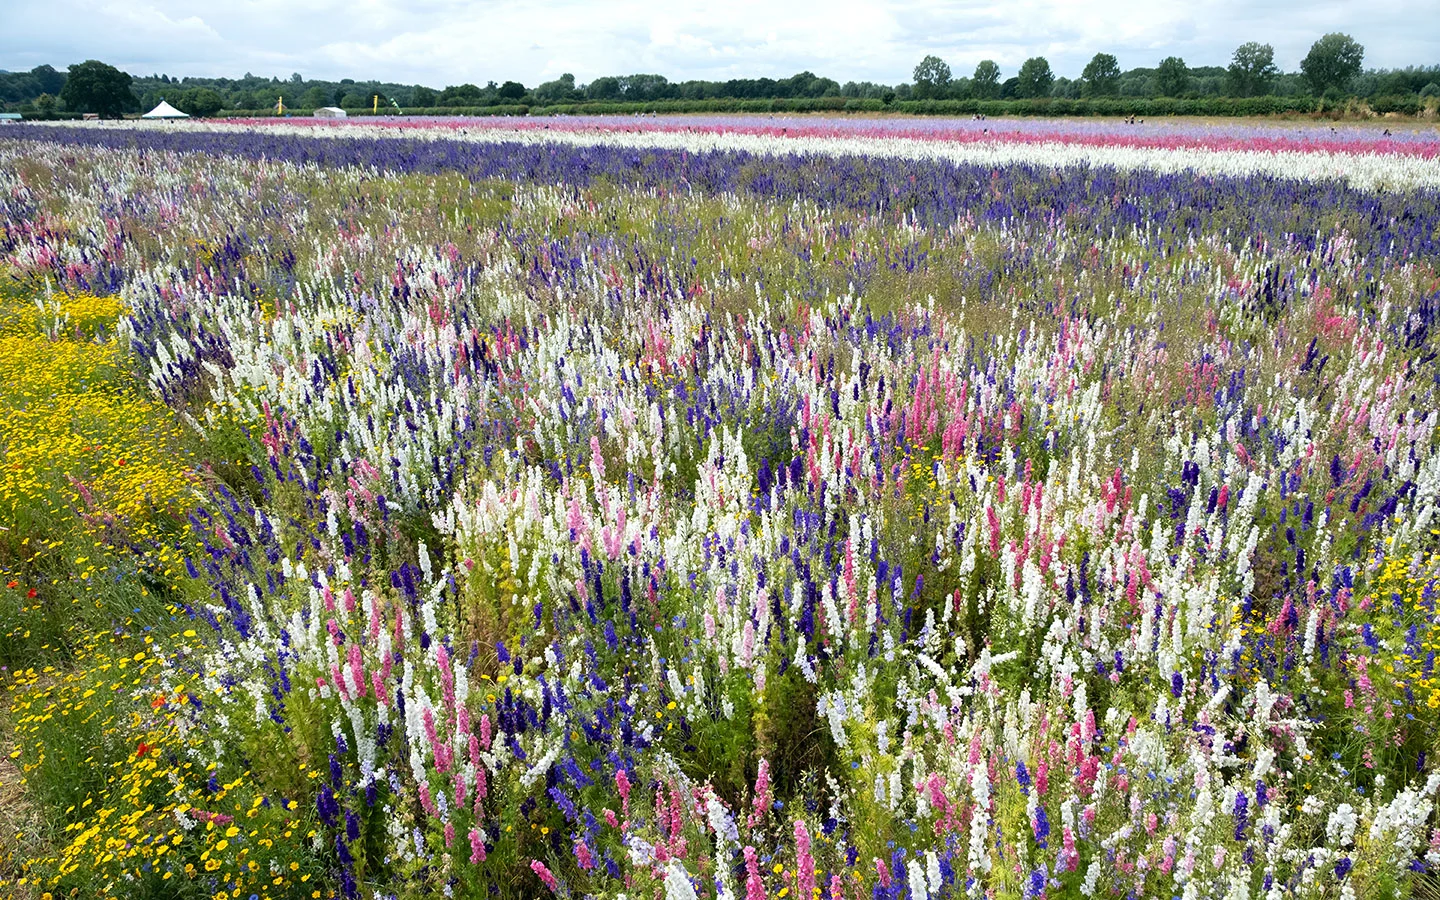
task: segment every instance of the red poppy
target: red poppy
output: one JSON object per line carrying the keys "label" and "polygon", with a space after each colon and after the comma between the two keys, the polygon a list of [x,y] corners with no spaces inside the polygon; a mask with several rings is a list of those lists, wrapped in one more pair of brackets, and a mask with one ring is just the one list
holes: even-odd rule
{"label": "red poppy", "polygon": [[37,597],[38,591],[32,587],[27,593],[27,599],[33,599]]}
{"label": "red poppy", "polygon": [[142,740],[138,745],[136,755],[137,758],[142,758],[148,755],[153,748]]}

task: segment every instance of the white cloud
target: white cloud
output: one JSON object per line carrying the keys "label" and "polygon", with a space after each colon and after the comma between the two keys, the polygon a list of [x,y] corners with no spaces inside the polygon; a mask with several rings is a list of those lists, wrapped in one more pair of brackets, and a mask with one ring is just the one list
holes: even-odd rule
{"label": "white cloud", "polygon": [[1083,0],[886,0],[668,0],[662,4],[637,0],[483,0],[235,0],[216,4],[174,0],[4,0],[0,20],[0,67],[14,69],[99,58],[138,74],[237,76],[245,72],[286,77],[293,71],[320,78],[368,78],[434,85],[514,79],[532,85],[570,71],[582,82],[607,74],[657,72],[671,78],[784,77],[805,69],[840,80],[903,81],[924,54],[938,54],[963,76],[982,58],[996,59],[1008,76],[1029,56],[1045,55],[1057,74],[1075,76],[1094,52],[1114,52],[1123,68],[1154,64],[1165,55],[1180,55],[1193,65],[1225,64],[1236,45],[1249,40],[1272,43],[1281,68],[1295,69],[1312,41],[1327,31],[1347,31],[1366,47],[1366,64],[1383,68],[1440,61],[1440,29],[1415,27],[1433,16],[1433,0],[1383,0],[1362,5],[1346,0],[1208,0],[1112,0],[1103,5]]}

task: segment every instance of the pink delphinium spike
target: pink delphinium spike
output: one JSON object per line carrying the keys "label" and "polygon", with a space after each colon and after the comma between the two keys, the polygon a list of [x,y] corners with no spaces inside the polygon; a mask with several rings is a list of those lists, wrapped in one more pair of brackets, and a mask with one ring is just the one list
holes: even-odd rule
{"label": "pink delphinium spike", "polygon": [[361,648],[358,644],[351,644],[349,650],[349,663],[353,682],[355,686],[355,693],[357,697],[362,697],[366,694],[367,684],[364,674],[362,653]]}
{"label": "pink delphinium spike", "polygon": [[331,681],[342,699],[346,700],[350,699],[350,693],[343,678],[338,664],[331,664],[330,669]]}
{"label": "pink delphinium spike", "polygon": [[442,689],[446,706],[452,708],[455,704],[454,675],[451,665],[448,651],[443,643],[437,643],[436,658],[440,670]]}
{"label": "pink delphinium spike", "polygon": [[631,789],[631,785],[625,770],[620,769],[616,772],[614,780],[622,801],[622,814],[628,818],[628,806]]}
{"label": "pink delphinium spike", "polygon": [[766,895],[755,848],[747,845],[743,851],[746,868],[746,900],[766,900]]}
{"label": "pink delphinium spike", "polygon": [[478,829],[471,829],[468,835],[471,849],[470,863],[477,864],[484,861],[486,857],[486,851]]}
{"label": "pink delphinium spike", "polygon": [[748,826],[754,828],[770,808],[772,803],[770,791],[769,769],[768,760],[762,758],[759,764],[759,769],[757,775],[755,793],[751,813],[747,819]]}
{"label": "pink delphinium spike", "polygon": [[538,860],[531,860],[530,864],[530,868],[553,893],[558,890],[558,881],[545,864]]}
{"label": "pink delphinium spike", "polygon": [[589,871],[593,869],[595,865],[594,859],[589,847],[583,840],[577,840],[574,845],[574,851],[577,862],[583,871]]}
{"label": "pink delphinium spike", "polygon": [[873,860],[878,876],[879,886],[884,889],[889,889],[892,883],[891,872],[884,862],[878,858],[874,858]]}
{"label": "pink delphinium spike", "polygon": [[382,626],[379,598],[371,596],[370,601],[370,606],[368,626],[368,633],[370,641],[373,642],[377,640]]}
{"label": "pink delphinium spike", "polygon": [[797,849],[797,883],[796,892],[797,900],[801,898],[813,898],[816,885],[815,863],[812,855],[811,838],[803,821],[798,819],[793,823]]}

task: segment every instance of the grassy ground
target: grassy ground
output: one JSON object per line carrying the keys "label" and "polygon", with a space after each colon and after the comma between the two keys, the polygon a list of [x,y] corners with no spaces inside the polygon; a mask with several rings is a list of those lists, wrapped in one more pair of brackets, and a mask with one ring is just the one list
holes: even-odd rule
{"label": "grassy ground", "polygon": [[106,653],[111,676],[143,669],[133,661],[153,641],[150,632],[171,613],[155,589],[171,561],[169,547],[197,481],[172,414],[144,396],[139,383],[127,367],[114,330],[122,309],[114,298],[51,293],[43,285],[9,286],[0,295],[0,519],[6,523],[0,536],[0,790],[0,887],[27,898],[19,864],[51,851],[67,832],[65,810],[90,793],[104,795],[106,757],[132,757],[134,733],[144,730],[124,709],[123,690],[136,687],[127,676],[95,679],[76,662]]}

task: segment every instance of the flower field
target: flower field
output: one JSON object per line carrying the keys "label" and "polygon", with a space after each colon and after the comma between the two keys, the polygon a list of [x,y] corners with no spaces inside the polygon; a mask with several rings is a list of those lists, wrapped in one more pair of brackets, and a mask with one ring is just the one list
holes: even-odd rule
{"label": "flower field", "polygon": [[39,897],[874,898],[1440,898],[1440,134],[1096,125],[659,119],[355,124],[290,121],[188,125],[10,126],[0,137],[0,661],[4,687],[0,800],[20,813],[0,827],[0,893]]}

